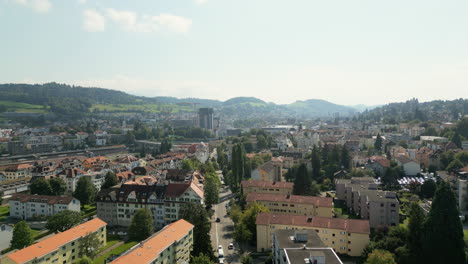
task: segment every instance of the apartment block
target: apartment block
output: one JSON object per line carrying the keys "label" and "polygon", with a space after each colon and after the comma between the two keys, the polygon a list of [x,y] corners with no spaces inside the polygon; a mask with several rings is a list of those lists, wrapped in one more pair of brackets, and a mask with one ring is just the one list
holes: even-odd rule
{"label": "apartment block", "polygon": [[275,194],[253,193],[249,193],[246,198],[247,205],[248,204],[256,202],[268,208],[273,213],[290,214],[294,214],[311,216],[332,217],[333,215],[333,199],[330,197],[322,197],[308,196]]}
{"label": "apartment block", "polygon": [[141,208],[147,208],[151,210],[154,218],[155,228],[159,229],[179,219],[179,211],[186,203],[190,202],[204,204],[204,194],[202,189],[192,182],[186,183],[170,183],[167,185],[139,185],[125,184],[106,189],[100,191],[96,199],[97,203],[97,215],[105,221],[111,226],[122,226],[127,227],[130,225],[132,217],[137,210]]}
{"label": "apartment block", "polygon": [[193,230],[194,226],[188,222],[182,219],[166,226],[164,228],[147,239],[139,243],[119,257],[110,263],[115,264],[126,264],[130,263],[141,264],[188,264],[190,259],[190,252],[193,247]]}
{"label": "apartment block", "polygon": [[273,232],[277,230],[294,230],[307,229],[314,230],[326,246],[331,248],[336,252],[340,254],[346,254],[352,256],[360,256],[365,248],[369,243],[370,228],[368,220],[350,219],[344,219],[321,217],[312,217],[300,215],[291,215],[268,213],[261,213],[256,217],[257,235],[257,251],[262,252],[270,250],[272,243]]}
{"label": "apartment block", "polygon": [[51,216],[65,210],[80,212],[80,202],[78,199],[68,196],[58,196],[36,195],[30,195],[19,193],[13,194],[12,198],[9,200],[10,214],[11,217],[25,220],[34,218],[38,216]]}
{"label": "apartment block", "polygon": [[33,264],[37,263],[46,264],[69,264],[73,263],[80,258],[79,254],[81,243],[81,239],[91,234],[95,234],[103,247],[106,243],[106,223],[98,218],[94,219],[63,232],[47,238],[30,246],[12,253],[0,260],[0,264]]}
{"label": "apartment block", "polygon": [[294,183],[290,182],[280,182],[270,181],[250,180],[245,180],[241,182],[242,193],[246,195],[250,193],[254,193],[275,194],[284,194],[282,195],[292,194]]}
{"label": "apartment block", "polygon": [[348,208],[353,212],[359,215],[363,219],[368,219],[371,228],[376,228],[382,226],[396,226],[399,222],[399,202],[394,191],[393,192],[378,190],[378,185],[373,178],[369,177],[355,178],[349,179],[338,179],[336,182],[336,193],[337,199],[344,200]]}
{"label": "apartment block", "polygon": [[332,248],[325,246],[314,230],[277,230],[273,232],[273,248],[272,256],[274,264],[294,264],[298,263],[321,264],[342,264],[340,259]]}

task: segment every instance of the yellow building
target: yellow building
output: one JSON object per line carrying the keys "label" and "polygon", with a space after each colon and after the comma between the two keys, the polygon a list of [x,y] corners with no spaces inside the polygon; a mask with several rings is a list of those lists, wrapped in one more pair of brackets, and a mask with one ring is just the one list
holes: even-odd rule
{"label": "yellow building", "polygon": [[164,228],[147,239],[141,242],[110,263],[117,264],[172,264],[188,264],[190,259],[190,252],[193,246],[193,230],[194,226],[185,220],[181,219],[164,227]]}
{"label": "yellow building", "polygon": [[328,247],[333,248],[335,252],[352,256],[360,256],[365,247],[369,244],[369,239],[370,229],[368,220],[330,218],[322,217],[311,217],[300,215],[290,215],[267,213],[260,213],[257,217],[256,221],[257,229],[257,251],[261,252],[270,250],[272,243],[272,235],[275,230],[294,229],[311,229],[315,230],[324,244]]}
{"label": "yellow building", "polygon": [[247,205],[248,204],[256,202],[268,208],[270,212],[274,213],[304,215],[311,216],[332,217],[333,215],[333,198],[329,197],[321,197],[309,196],[274,194],[253,193],[249,193],[246,198]]}
{"label": "yellow building", "polygon": [[103,247],[106,243],[106,223],[98,218],[94,219],[63,232],[50,237],[23,249],[13,252],[0,260],[0,264],[31,264],[35,263],[52,264],[60,264],[73,263],[80,258],[79,254],[81,241],[82,238],[95,233]]}
{"label": "yellow building", "polygon": [[241,184],[243,194],[247,195],[250,193],[256,193],[279,194],[285,194],[283,195],[291,194],[293,189],[294,183],[290,182],[279,182],[271,181],[249,180],[243,180]]}

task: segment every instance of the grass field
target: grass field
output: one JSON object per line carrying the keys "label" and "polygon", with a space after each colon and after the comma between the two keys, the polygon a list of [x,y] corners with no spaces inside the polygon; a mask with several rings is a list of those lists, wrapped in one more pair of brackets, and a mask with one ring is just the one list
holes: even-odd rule
{"label": "grass field", "polygon": [[167,105],[145,104],[130,105],[122,104],[94,104],[90,109],[91,113],[96,110],[103,112],[109,111],[110,112],[117,112],[140,111],[152,113],[168,112],[175,113],[183,111],[187,112],[188,111],[193,111],[193,107],[182,105]]}
{"label": "grass field", "polygon": [[121,245],[105,254],[93,260],[93,264],[104,264],[104,262],[109,256],[113,255],[117,255],[121,254],[132,247],[138,243],[139,242],[131,241]]}
{"label": "grass field", "polygon": [[0,222],[6,221],[5,220],[9,215],[9,206],[1,206],[0,209]]}
{"label": "grass field", "polygon": [[1,106],[5,106],[9,112],[31,113],[44,113],[48,112],[48,106],[44,108],[44,106],[17,102],[7,101],[1,101],[0,99],[0,104]]}
{"label": "grass field", "polygon": [[82,208],[82,212],[84,213],[83,217],[86,218],[96,214],[96,204],[91,204],[93,205],[86,205]]}

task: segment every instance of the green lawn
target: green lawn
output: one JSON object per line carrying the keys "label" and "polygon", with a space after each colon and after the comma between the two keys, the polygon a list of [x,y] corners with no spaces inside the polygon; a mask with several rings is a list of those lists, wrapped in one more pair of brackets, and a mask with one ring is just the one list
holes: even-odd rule
{"label": "green lawn", "polygon": [[82,208],[81,212],[82,211],[84,215],[82,216],[85,218],[89,217],[90,216],[95,215],[96,213],[97,207],[96,209],[96,204],[91,204],[93,205],[86,205]]}
{"label": "green lawn", "polygon": [[7,107],[7,111],[13,112],[28,113],[47,113],[49,108],[48,105],[45,109],[43,105],[37,105],[25,103],[16,102],[8,101],[1,101],[0,99],[0,105]]}
{"label": "green lawn", "polygon": [[112,255],[119,255],[121,254],[132,247],[138,243],[139,242],[132,241],[121,245],[120,246],[101,256],[93,260],[93,264],[104,264],[105,259]]}
{"label": "green lawn", "polygon": [[107,238],[107,242],[106,246],[105,246],[99,251],[102,252],[114,245],[120,241],[121,241],[121,237],[117,235],[108,235]]}
{"label": "green lawn", "polygon": [[9,206],[1,206],[0,209],[0,222],[2,222],[6,220],[6,219],[9,215]]}
{"label": "green lawn", "polygon": [[119,111],[125,112],[140,111],[154,113],[164,112],[168,112],[175,113],[183,111],[188,112],[194,111],[191,105],[181,105],[173,104],[175,105],[149,104],[131,104],[133,105],[127,104],[94,104],[90,109],[91,113],[95,110],[102,112],[121,112]]}

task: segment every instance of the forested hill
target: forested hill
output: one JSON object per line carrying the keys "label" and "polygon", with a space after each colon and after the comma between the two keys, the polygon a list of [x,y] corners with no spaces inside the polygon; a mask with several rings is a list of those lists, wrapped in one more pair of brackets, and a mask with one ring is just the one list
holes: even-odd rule
{"label": "forested hill", "polygon": [[266,102],[254,97],[238,97],[230,99],[224,102],[217,100],[194,98],[180,98],[162,96],[146,97],[130,95],[124,92],[100,88],[88,88],[55,83],[45,84],[0,84],[0,112],[41,113],[39,114],[53,113],[59,116],[71,116],[78,117],[90,112],[97,113],[128,113],[135,112],[170,113],[184,111],[192,111],[199,107],[212,107],[220,114],[240,119],[253,118],[262,118],[273,116],[278,118],[287,117],[312,117],[329,116],[339,113],[343,115],[348,115],[355,112],[352,108],[334,104],[321,100],[311,100],[301,101],[288,105],[280,105]]}
{"label": "forested hill", "polygon": [[369,120],[378,122],[381,121],[385,123],[394,124],[416,120],[423,121],[427,121],[431,120],[438,121],[452,121],[457,120],[461,117],[468,114],[468,99],[459,99],[448,101],[438,100],[420,103],[416,98],[402,103],[392,103],[378,107],[372,110],[362,112],[359,117],[362,120]]}

